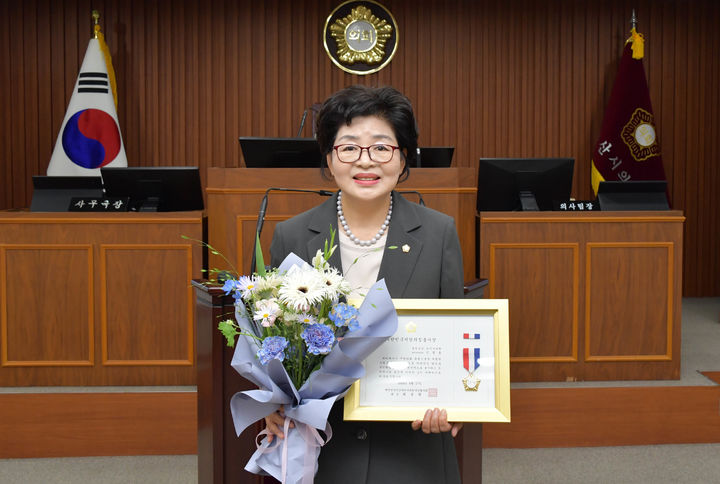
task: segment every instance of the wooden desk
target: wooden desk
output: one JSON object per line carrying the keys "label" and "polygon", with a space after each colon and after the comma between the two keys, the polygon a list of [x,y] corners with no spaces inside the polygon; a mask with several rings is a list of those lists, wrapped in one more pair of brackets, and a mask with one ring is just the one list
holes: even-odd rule
{"label": "wooden desk", "polygon": [[192,279],[201,276],[202,251],[200,246],[182,239],[182,234],[200,240],[203,233],[203,212],[157,213],[117,213],[113,214],[0,212],[0,386],[193,385],[195,381],[195,354]]}
{"label": "wooden desk", "polygon": [[489,279],[488,298],[509,298],[510,308],[510,337],[511,381],[522,381],[679,379],[680,361],[683,216],[679,211],[662,212],[484,212],[480,214],[480,274]]}
{"label": "wooden desk", "polygon": [[[319,169],[281,169],[209,168],[208,173],[207,201],[208,217],[208,242],[229,259],[230,263],[241,273],[248,273],[255,240],[256,223],[261,200],[268,187],[298,188],[318,190],[336,190],[335,183],[322,177]],[[399,191],[417,191],[421,193],[427,206],[447,214],[455,218],[463,254],[465,280],[475,279],[475,222],[476,178],[475,171],[470,168],[420,168],[411,170],[409,179],[397,186]],[[316,194],[299,193],[271,192],[261,237],[264,256],[269,263],[269,248],[275,224],[311,208],[325,200]],[[227,263],[217,256],[210,255],[210,268],[227,268]],[[417,194],[404,195],[413,202],[418,200]]]}

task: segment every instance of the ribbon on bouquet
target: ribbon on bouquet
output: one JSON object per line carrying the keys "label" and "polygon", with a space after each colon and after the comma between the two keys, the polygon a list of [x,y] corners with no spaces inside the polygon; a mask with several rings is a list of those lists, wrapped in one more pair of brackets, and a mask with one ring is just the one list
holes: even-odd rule
{"label": "ribbon on bouquet", "polygon": [[[255,439],[257,450],[260,454],[266,454],[275,451],[282,439],[281,460],[281,475],[279,480],[284,484],[286,483],[288,462],[288,441],[290,429],[290,422],[295,423],[295,429],[299,434],[310,449],[318,449],[328,443],[332,437],[332,430],[331,426],[328,422],[324,430],[326,436],[325,440],[314,427],[301,422],[297,422],[286,416],[284,419],[283,431],[284,439],[274,438],[274,444],[270,443],[266,439],[258,444],[258,438],[269,435],[267,428],[258,433]],[[313,484],[315,472],[316,457],[314,459],[315,452],[306,452],[304,455],[304,464],[303,469],[302,484]]]}

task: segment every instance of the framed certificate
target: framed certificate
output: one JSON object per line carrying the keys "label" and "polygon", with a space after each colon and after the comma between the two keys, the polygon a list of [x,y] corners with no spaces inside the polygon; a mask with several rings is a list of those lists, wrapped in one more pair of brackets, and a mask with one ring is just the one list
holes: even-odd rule
{"label": "framed certificate", "polygon": [[510,410],[508,301],[504,299],[392,299],[398,314],[398,331],[364,361],[366,375],[353,384],[344,399],[344,419],[367,421],[410,421],[422,419],[427,408],[445,408],[450,422],[510,422]]}

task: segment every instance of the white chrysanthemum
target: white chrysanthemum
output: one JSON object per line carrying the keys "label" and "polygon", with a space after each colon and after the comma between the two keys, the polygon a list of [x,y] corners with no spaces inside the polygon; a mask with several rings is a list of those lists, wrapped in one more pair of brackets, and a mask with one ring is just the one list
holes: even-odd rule
{"label": "white chrysanthemum", "polygon": [[280,313],[280,307],[274,299],[269,299],[265,300],[260,300],[255,303],[256,310],[254,314],[254,319],[262,324],[262,326],[267,327],[273,326],[278,314]]}
{"label": "white chrysanthemum", "polygon": [[279,288],[282,283],[282,278],[277,273],[273,272],[262,277],[258,277],[256,281],[256,290],[259,292],[264,292],[270,290],[276,296]]}
{"label": "white chrysanthemum", "polygon": [[341,275],[337,269],[333,268],[328,268],[322,275],[323,286],[325,290],[325,297],[332,300],[337,300],[340,295],[348,295],[351,291],[351,287],[348,281]]}
{"label": "white chrysanthemum", "polygon": [[324,282],[319,273],[313,269],[302,269],[297,266],[295,266],[288,271],[278,292],[278,296],[281,302],[290,308],[298,312],[307,312],[315,304],[321,300],[325,293]]}

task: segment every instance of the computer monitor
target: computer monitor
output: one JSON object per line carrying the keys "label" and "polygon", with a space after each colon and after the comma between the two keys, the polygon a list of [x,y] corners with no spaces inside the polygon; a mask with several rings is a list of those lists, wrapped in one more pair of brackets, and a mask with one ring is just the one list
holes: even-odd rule
{"label": "computer monitor", "polygon": [[570,198],[574,164],[574,159],[570,158],[480,158],[479,163],[478,176],[477,211],[512,211],[553,210],[556,203],[566,201]]}
{"label": "computer monitor", "polygon": [[202,210],[204,206],[199,171],[197,167],[109,167],[100,169],[106,197],[120,198],[129,197],[129,207],[130,211],[165,212]]}
{"label": "computer monitor", "polygon": [[450,167],[454,151],[454,147],[419,147],[416,161],[413,167],[432,168],[441,168]]}
{"label": "computer monitor", "polygon": [[313,138],[273,138],[251,137],[240,137],[239,140],[246,168],[320,168],[322,157],[317,140]]}
{"label": "computer monitor", "polygon": [[660,180],[658,181],[600,181],[597,195],[599,208],[603,211],[653,210],[670,210],[667,194],[667,181]]}
{"label": "computer monitor", "polygon": [[68,211],[72,198],[101,198],[103,194],[102,181],[100,176],[36,176],[32,176],[33,184],[33,195],[30,210],[34,212],[64,212]]}

